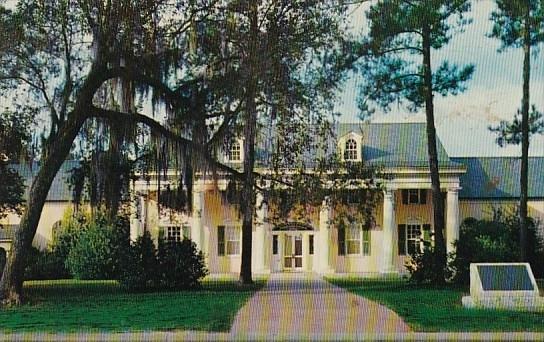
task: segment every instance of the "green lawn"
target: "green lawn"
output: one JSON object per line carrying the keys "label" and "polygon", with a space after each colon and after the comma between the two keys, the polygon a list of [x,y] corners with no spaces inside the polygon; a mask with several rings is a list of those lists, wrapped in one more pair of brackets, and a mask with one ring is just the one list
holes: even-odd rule
{"label": "green lawn", "polygon": [[467,294],[469,290],[451,286],[441,288],[411,284],[404,280],[389,280],[350,278],[336,278],[332,277],[327,280],[354,293],[383,304],[396,312],[416,331],[512,331],[544,331],[544,313],[536,313],[505,311],[466,309],[461,306],[461,297]]}
{"label": "green lawn", "polygon": [[240,286],[236,281],[222,280],[209,280],[203,282],[203,289],[191,291],[145,293],[141,294],[129,294],[122,292],[115,281],[93,281],[57,280],[25,282],[25,293],[29,302],[21,307],[0,310],[0,328],[1,332],[26,331],[64,332],[87,331],[114,331],[169,330],[178,329],[183,330],[228,331],[237,312],[255,291],[264,285],[264,280],[259,281],[253,286]]}

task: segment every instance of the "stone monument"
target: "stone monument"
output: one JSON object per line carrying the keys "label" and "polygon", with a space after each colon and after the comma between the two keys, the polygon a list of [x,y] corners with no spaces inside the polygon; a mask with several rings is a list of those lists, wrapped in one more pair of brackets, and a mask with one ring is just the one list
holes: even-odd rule
{"label": "stone monument", "polygon": [[470,296],[464,296],[462,299],[463,306],[467,308],[481,308],[511,310],[528,311],[544,311],[544,298],[539,296],[539,290],[530,266],[528,263],[470,263]]}

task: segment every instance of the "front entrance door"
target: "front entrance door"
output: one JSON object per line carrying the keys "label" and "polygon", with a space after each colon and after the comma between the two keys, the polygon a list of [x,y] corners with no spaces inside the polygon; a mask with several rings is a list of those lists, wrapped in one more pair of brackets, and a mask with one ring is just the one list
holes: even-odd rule
{"label": "front entrance door", "polygon": [[302,270],[302,236],[298,235],[286,234],[284,242],[284,270]]}

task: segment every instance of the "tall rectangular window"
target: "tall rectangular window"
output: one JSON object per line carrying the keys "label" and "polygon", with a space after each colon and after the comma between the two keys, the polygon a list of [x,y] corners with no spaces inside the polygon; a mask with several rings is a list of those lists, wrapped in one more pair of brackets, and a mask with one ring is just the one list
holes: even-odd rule
{"label": "tall rectangular window", "polygon": [[240,226],[228,225],[230,226],[218,226],[218,255],[222,256],[227,255],[240,255]]}
{"label": "tall rectangular window", "polygon": [[419,253],[421,252],[421,226],[417,224],[413,224],[411,225],[407,225],[406,228],[406,233],[407,237],[406,240],[407,246],[407,250],[408,254]]}
{"label": "tall rectangular window", "polygon": [[371,255],[371,232],[369,229],[365,229],[361,232],[363,232],[362,247],[363,245],[363,255],[367,256]]}
{"label": "tall rectangular window", "polygon": [[360,254],[361,242],[361,227],[357,224],[351,224],[346,231],[346,254]]}
{"label": "tall rectangular window", "polygon": [[226,226],[225,233],[225,242],[226,254],[229,255],[239,255],[240,253],[240,227],[238,226]]}
{"label": "tall rectangular window", "polygon": [[312,255],[314,254],[314,235],[309,235],[309,254]]}
{"label": "tall rectangular window", "polygon": [[421,253],[424,243],[431,243],[432,239],[431,224],[400,224],[398,227],[398,247],[399,255],[410,255],[414,253]]}
{"label": "tall rectangular window", "polygon": [[278,235],[273,235],[272,247],[272,251],[273,255],[277,255],[278,253]]}

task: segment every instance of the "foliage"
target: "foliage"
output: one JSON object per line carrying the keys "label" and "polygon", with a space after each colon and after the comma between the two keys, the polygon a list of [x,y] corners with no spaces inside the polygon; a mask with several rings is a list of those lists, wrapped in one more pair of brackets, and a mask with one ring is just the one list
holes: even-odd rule
{"label": "foliage", "polygon": [[135,292],[142,292],[154,290],[175,290],[200,288],[202,279],[208,272],[205,266],[203,254],[197,250],[195,243],[187,238],[180,242],[160,240],[157,250],[149,233],[145,231],[127,250],[121,257],[120,268],[118,274],[119,283],[124,290]]}
{"label": "foliage", "polygon": [[284,223],[285,219],[295,220],[310,223],[311,218],[308,214],[309,209],[321,206],[325,200],[327,205],[332,205],[335,212],[332,223],[336,225],[345,221],[354,222],[360,222],[366,229],[375,225],[375,209],[382,197],[382,182],[377,180],[380,176],[382,180],[387,178],[380,169],[360,162],[342,162],[336,154],[317,160],[317,165],[310,171],[299,170],[288,176],[283,176],[282,181],[287,184],[272,184],[267,193],[267,200],[272,204],[268,219],[275,224]]}
{"label": "foliage", "polygon": [[[419,0],[413,1],[389,0],[373,3],[366,14],[371,27],[368,36],[356,45],[354,67],[363,74],[359,97],[359,108],[363,118],[373,114],[377,107],[388,112],[392,105],[401,105],[412,112],[425,108],[428,162],[432,187],[433,225],[436,229],[434,252],[437,264],[446,264],[446,248],[442,230],[445,226],[444,211],[444,204],[441,198],[437,143],[434,114],[434,97],[437,93],[443,96],[456,95],[466,90],[466,85],[474,71],[474,65],[457,66],[444,59],[437,65],[433,65],[435,52],[449,43],[455,33],[460,31],[471,21],[465,16],[471,7],[471,0]],[[445,275],[440,272],[435,279],[440,283],[444,282]],[[442,266],[436,271],[442,271]]]}
{"label": "foliage", "polygon": [[[468,284],[470,280],[470,263],[479,262],[514,262],[519,260],[520,244],[518,237],[520,228],[518,216],[515,212],[511,213],[497,210],[492,220],[477,220],[473,218],[468,218],[461,224],[459,240],[455,242],[456,252],[450,256],[450,267],[453,273],[453,281],[460,284]],[[528,260],[536,277],[544,277],[544,246],[537,234],[537,225],[535,221],[529,219],[528,239],[529,245]]]}
{"label": "foliage", "polygon": [[65,261],[66,267],[72,275],[79,279],[113,279],[119,270],[118,262],[128,248],[129,223],[127,218],[119,217],[112,223],[107,219],[105,212],[96,211],[91,218],[86,214],[78,213],[61,225],[61,232],[53,242],[52,252]]}
{"label": "foliage", "polygon": [[166,289],[183,289],[196,288],[200,287],[200,280],[208,274],[204,261],[204,257],[201,251],[198,250],[195,243],[188,239],[184,239],[180,242],[164,241],[159,242],[158,255],[158,260],[160,272],[160,287]]}
{"label": "foliage", "polygon": [[[389,111],[392,104],[403,103],[410,111],[416,111],[425,106],[425,98],[428,86],[425,82],[425,66],[422,61],[425,48],[424,41],[428,39],[433,50],[437,50],[448,44],[454,34],[460,30],[471,21],[464,15],[470,8],[470,2],[465,0],[445,1],[441,0],[425,1],[405,1],[392,0],[380,2],[372,6],[367,13],[367,17],[371,24],[368,38],[359,44],[363,59],[354,64],[365,75],[365,82],[361,83],[359,106],[363,116],[372,114],[377,107]],[[474,68],[473,64],[460,67],[443,60],[432,74],[430,91],[445,96],[450,94],[455,95],[465,90],[467,81],[471,78]]]}
{"label": "foliage", "polygon": [[126,250],[126,254],[121,256],[121,262],[118,274],[120,284],[122,288],[128,291],[140,292],[156,288],[158,284],[159,266],[157,258],[156,249],[149,233],[147,231],[141,236]]}
{"label": "foliage", "polygon": [[431,283],[437,283],[437,277],[443,275],[447,278],[451,277],[451,273],[447,266],[436,261],[434,248],[429,243],[425,243],[422,253],[417,251],[411,255],[411,260],[408,261],[405,266],[410,274],[410,281],[418,284]]}
{"label": "foliage", "polygon": [[[489,126],[489,130],[497,135],[496,142],[499,146],[503,147],[509,144],[518,145],[522,143],[522,114],[519,109],[512,122],[509,121],[501,120],[498,126]],[[544,118],[541,112],[537,110],[535,105],[533,105],[529,114],[529,135],[544,134]]]}
{"label": "foliage", "polygon": [[53,232],[53,236],[50,247],[51,251],[59,257],[60,259],[65,260],[81,234],[86,228],[90,219],[90,213],[83,211],[74,212],[70,207],[65,212],[58,226],[56,226]]}
{"label": "foliage", "polygon": [[540,0],[496,0],[497,8],[490,14],[494,25],[489,37],[498,38],[502,43],[500,52],[510,48],[522,48],[523,52],[522,83],[522,92],[521,107],[512,122],[503,121],[496,127],[489,127],[489,129],[497,134],[497,142],[501,147],[506,143],[521,144],[520,191],[520,205],[519,212],[521,227],[519,236],[520,260],[528,261],[528,253],[535,253],[529,249],[528,232],[529,227],[528,208],[528,191],[529,147],[531,135],[544,132],[544,122],[541,112],[537,111],[536,106],[530,106],[531,55],[538,52],[538,45],[544,41],[544,3]]}
{"label": "foliage", "polygon": [[24,181],[17,171],[12,168],[13,164],[27,158],[28,152],[28,143],[30,140],[30,126],[31,120],[23,115],[19,115],[13,112],[4,111],[0,115],[0,178],[2,181],[0,184],[0,218],[4,217],[9,213],[22,214],[21,207],[23,202],[24,186]]}
{"label": "foliage", "polygon": [[25,269],[24,276],[25,280],[41,280],[60,279],[71,278],[71,275],[65,267],[64,259],[60,258],[58,254],[47,250],[42,251],[33,247],[27,255],[26,267]]}

